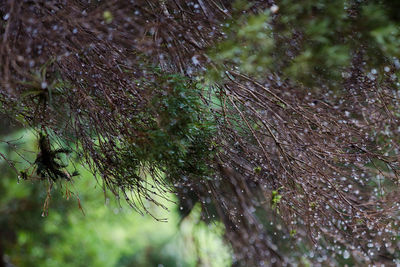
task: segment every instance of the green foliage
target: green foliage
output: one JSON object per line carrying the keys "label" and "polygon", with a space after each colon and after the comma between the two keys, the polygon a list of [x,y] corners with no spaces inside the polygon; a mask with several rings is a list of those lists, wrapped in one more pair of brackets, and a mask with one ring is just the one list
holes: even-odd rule
{"label": "green foliage", "polygon": [[[148,216],[141,216],[124,203],[120,204],[107,197],[105,205],[99,205],[99,201],[105,196],[95,180],[91,179],[92,174],[82,166],[78,168],[82,179],[75,179],[73,183],[55,183],[50,204],[51,208],[47,217],[41,217],[42,209],[46,196],[45,184],[21,180],[18,184],[15,175],[3,161],[0,166],[3,177],[0,181],[0,238],[10,262],[18,266],[69,266],[73,267],[80,266],[108,267],[113,266],[157,266],[161,263],[165,266],[195,266],[199,260],[210,263],[210,266],[230,266],[230,252],[221,239],[223,232],[221,226],[209,226],[204,223],[199,223],[200,210],[198,209],[182,223],[182,228],[178,227],[179,214],[173,208],[173,203],[164,201],[170,213],[153,204],[147,204],[150,210],[157,216],[169,217],[168,223],[159,222]],[[0,152],[8,155],[10,159],[18,158],[16,152],[33,151],[25,156],[30,160],[34,160],[36,146],[34,135],[25,133],[24,138],[19,141],[18,151],[8,152],[5,146],[2,146]],[[68,195],[63,193],[70,188],[79,194],[85,214],[80,211],[75,196],[67,199]],[[15,139],[15,136],[10,136],[5,139]],[[20,132],[16,136],[24,134]]]}
{"label": "green foliage", "polygon": [[[122,148],[125,152],[123,166],[139,168],[140,164],[147,163],[153,166],[157,166],[160,170],[164,170],[170,178],[174,179],[184,175],[200,176],[205,177],[210,173],[205,160],[200,161],[197,159],[210,159],[213,153],[211,146],[211,142],[212,136],[215,131],[215,126],[211,119],[209,112],[200,99],[200,94],[201,88],[190,82],[180,75],[172,75],[160,73],[154,81],[142,81],[143,85],[153,90],[152,95],[144,112],[140,113],[135,124],[136,137],[131,139],[128,146]],[[147,121],[146,125],[140,122]]]}
{"label": "green foliage", "polygon": [[[373,2],[364,6],[361,11],[362,17],[360,20],[361,25],[364,31],[360,33],[365,34],[364,38],[369,41],[369,56],[376,54],[387,58],[387,61],[390,63],[394,57],[400,57],[400,52],[399,29],[399,25],[398,21],[391,20],[390,15],[391,10],[388,9],[385,5]],[[373,63],[377,64],[382,62],[372,57]]]}
{"label": "green foliage", "polygon": [[258,166],[254,168],[254,172],[257,174],[259,174],[261,172],[262,168],[259,166]]}
{"label": "green foliage", "polygon": [[296,2],[289,0],[279,1],[279,9],[274,12],[267,10],[257,14],[249,12],[244,13],[238,12],[251,6],[241,1],[236,2],[237,13],[233,19],[227,20],[224,32],[226,37],[214,48],[210,50],[209,55],[217,64],[217,68],[211,69],[210,74],[213,79],[218,79],[223,76],[224,64],[230,63],[243,72],[256,77],[267,70],[281,72],[292,81],[312,86],[319,85],[329,86],[333,88],[339,84],[342,79],[342,74],[350,65],[350,59],[354,54],[361,53],[366,50],[366,63],[371,68],[381,63],[382,58],[386,58],[387,63],[393,63],[394,59],[400,56],[399,26],[398,21],[392,19],[394,15],[387,5],[391,6],[390,1],[366,1],[360,4],[360,16],[355,17],[349,13],[353,5],[352,1],[338,0],[332,1],[320,0],[316,1],[310,0]]}
{"label": "green foliage", "polygon": [[103,12],[103,17],[104,21],[108,24],[112,22],[113,21],[113,17],[112,13],[108,10],[107,10]]}
{"label": "green foliage", "polygon": [[272,51],[274,42],[270,23],[271,19],[269,10],[262,13],[254,15],[245,15],[233,18],[225,23],[224,31],[228,37],[225,40],[217,44],[217,46],[209,51],[210,56],[212,57],[219,68],[211,70],[211,79],[218,79],[221,74],[223,74],[223,64],[228,62],[232,63],[245,73],[259,73],[265,70],[265,68],[273,63],[271,51]]}
{"label": "green foliage", "polygon": [[[349,46],[343,38],[338,38],[338,35],[347,34],[349,27],[349,22],[345,7],[345,1],[341,0],[331,1],[311,1],[295,2],[286,0],[281,3],[277,28],[282,31],[281,37],[277,44],[277,49],[280,49],[279,57],[283,57],[287,63],[282,64],[284,71],[288,77],[296,79],[305,83],[311,83],[318,76],[331,80],[339,79],[342,69],[348,65],[350,56]],[[294,45],[285,42],[285,40],[295,39]],[[292,52],[292,58],[287,56],[286,49]]]}
{"label": "green foliage", "polygon": [[295,237],[297,233],[296,229],[292,229],[291,231],[290,229],[290,235],[291,237]]}
{"label": "green foliage", "polygon": [[279,189],[277,190],[273,190],[271,196],[271,206],[273,210],[277,210],[276,211],[279,215],[279,210],[278,206],[281,201],[282,197],[283,196],[279,194]]}

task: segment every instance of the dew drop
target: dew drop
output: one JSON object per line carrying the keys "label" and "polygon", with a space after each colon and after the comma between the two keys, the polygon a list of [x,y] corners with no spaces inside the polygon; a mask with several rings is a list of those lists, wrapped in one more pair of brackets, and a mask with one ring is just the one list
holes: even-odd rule
{"label": "dew drop", "polygon": [[343,258],[345,259],[349,259],[350,258],[350,254],[348,250],[344,250],[343,253]]}

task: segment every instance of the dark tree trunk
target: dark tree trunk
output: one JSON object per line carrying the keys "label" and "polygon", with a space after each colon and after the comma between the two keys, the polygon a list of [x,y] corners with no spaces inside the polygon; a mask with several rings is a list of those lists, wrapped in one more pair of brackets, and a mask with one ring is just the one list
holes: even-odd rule
{"label": "dark tree trunk", "polygon": [[2,241],[0,238],[0,267],[6,267],[6,264],[4,255],[3,244],[2,246]]}

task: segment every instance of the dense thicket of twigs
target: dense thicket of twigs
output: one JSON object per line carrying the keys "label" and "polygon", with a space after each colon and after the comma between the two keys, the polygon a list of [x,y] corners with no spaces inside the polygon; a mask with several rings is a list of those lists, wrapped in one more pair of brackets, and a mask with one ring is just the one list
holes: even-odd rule
{"label": "dense thicket of twigs", "polygon": [[[232,19],[234,12],[230,1],[162,1],[80,1],[76,0],[40,1],[8,1],[0,3],[1,26],[0,61],[0,101],[2,110],[44,133],[65,142],[82,157],[108,188],[118,196],[122,196],[139,211],[144,211],[143,199],[155,202],[167,192],[175,191],[182,197],[193,191],[210,213],[214,212],[226,227],[225,237],[231,244],[237,259],[248,266],[283,265],[306,258],[316,264],[328,265],[337,264],[336,254],[349,254],[357,264],[392,262],[396,259],[399,199],[398,187],[399,153],[399,96],[395,87],[394,65],[389,64],[379,79],[366,71],[361,47],[350,55],[353,57],[335,91],[329,86],[306,87],[283,77],[279,71],[266,70],[255,78],[241,72],[228,62],[224,66],[225,76],[206,89],[198,90],[194,81],[208,68],[217,67],[206,52],[226,36],[222,30],[224,21]],[[173,90],[183,84],[203,101],[184,103],[197,114],[208,113],[203,117],[186,116],[179,129],[180,134],[174,135],[175,128],[164,127],[165,118],[173,115],[160,112],[161,108],[154,99],[183,96]],[[166,134],[166,138],[179,138],[184,141],[186,160],[204,162],[212,171],[178,161],[157,147],[156,138],[152,134]],[[212,123],[214,128],[202,128],[208,135],[187,133],[185,127],[192,127],[197,117],[202,123]],[[256,14],[272,7],[273,1],[254,1],[245,12]],[[292,53],[298,53],[296,46],[303,38],[300,33],[291,37]],[[310,245],[316,250],[305,255],[301,250]],[[176,72],[189,78],[185,81],[170,75]],[[356,7],[348,11],[351,16],[358,16]],[[145,149],[145,156],[135,151]],[[198,148],[197,142],[207,146]]]}

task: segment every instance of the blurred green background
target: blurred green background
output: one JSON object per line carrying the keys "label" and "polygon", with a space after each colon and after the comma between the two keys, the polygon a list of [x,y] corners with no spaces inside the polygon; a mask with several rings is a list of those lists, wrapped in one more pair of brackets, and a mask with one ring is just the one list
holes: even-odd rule
{"label": "blurred green background", "polygon": [[[47,186],[45,182],[19,180],[11,167],[2,159],[0,167],[0,251],[8,266],[75,266],[127,266],[231,266],[231,252],[222,239],[223,229],[217,221],[207,225],[200,220],[200,207],[196,207],[181,223],[177,205],[171,202],[165,201],[168,211],[148,203],[148,208],[158,218],[167,218],[169,222],[160,222],[148,215],[143,216],[136,212],[122,201],[119,206],[117,199],[110,193],[104,194],[102,187],[84,167],[76,166],[80,174],[72,183],[57,184],[52,190],[48,216],[42,216],[43,208],[47,193]],[[37,143],[34,134],[28,130],[18,130],[4,129],[6,125],[4,120],[0,145],[0,152],[8,158],[15,160],[17,165],[26,165],[20,156],[34,162],[37,151]],[[83,212],[79,207],[77,197],[73,194],[67,199],[67,188],[79,197]],[[175,200],[172,195],[170,200]]]}

